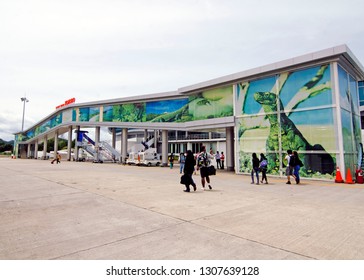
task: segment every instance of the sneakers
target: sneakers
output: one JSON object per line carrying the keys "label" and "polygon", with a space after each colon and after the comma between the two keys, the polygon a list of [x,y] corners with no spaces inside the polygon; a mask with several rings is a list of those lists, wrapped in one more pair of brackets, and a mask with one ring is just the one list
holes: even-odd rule
{"label": "sneakers", "polygon": [[287,181],[286,184],[291,184],[291,182],[289,181]]}
{"label": "sneakers", "polygon": [[212,189],[211,185],[208,185],[209,189],[212,190]]}

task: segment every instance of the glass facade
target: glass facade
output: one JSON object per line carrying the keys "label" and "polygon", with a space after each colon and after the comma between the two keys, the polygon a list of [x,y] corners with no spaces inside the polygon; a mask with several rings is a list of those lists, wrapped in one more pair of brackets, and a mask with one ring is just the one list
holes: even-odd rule
{"label": "glass facade", "polygon": [[268,173],[279,175],[286,164],[284,160],[287,150],[296,150],[304,164],[300,172],[303,177],[332,177],[335,170],[336,156],[338,152],[335,132],[333,95],[330,72],[330,65],[323,65],[291,72],[283,73],[262,79],[243,82],[237,85],[236,106],[236,112],[242,112],[237,116],[238,120],[236,129],[237,135],[238,172],[248,172],[252,169],[251,162],[251,153],[264,154],[268,157]]}
{"label": "glass facade", "polygon": [[356,80],[343,68],[338,65],[339,87],[342,129],[343,143],[343,149],[345,166],[354,170],[357,168],[357,158],[362,156],[357,153],[361,153],[361,131],[359,106],[359,96],[357,84]]}
{"label": "glass facade", "polygon": [[364,106],[364,81],[360,81],[358,84],[359,96],[360,106]]}

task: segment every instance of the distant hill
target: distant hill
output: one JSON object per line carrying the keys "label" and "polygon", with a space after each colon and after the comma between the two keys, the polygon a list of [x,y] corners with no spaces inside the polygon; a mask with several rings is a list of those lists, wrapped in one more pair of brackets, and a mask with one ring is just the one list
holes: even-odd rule
{"label": "distant hill", "polygon": [[14,140],[8,141],[7,141],[0,139],[0,153],[7,151],[11,151],[13,150]]}

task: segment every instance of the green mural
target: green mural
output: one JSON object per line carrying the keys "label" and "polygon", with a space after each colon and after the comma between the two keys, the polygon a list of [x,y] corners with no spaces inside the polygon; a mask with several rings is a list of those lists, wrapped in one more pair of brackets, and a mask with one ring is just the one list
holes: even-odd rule
{"label": "green mural", "polygon": [[145,103],[128,103],[126,104],[121,104],[109,106],[105,106],[104,108],[103,117],[103,121],[108,122],[141,122],[146,121],[145,107],[146,107]]}
{"label": "green mural", "polygon": [[224,87],[205,91],[199,94],[193,95],[189,98],[188,110],[190,118],[189,121],[208,119],[218,118],[230,116],[233,116],[233,86],[228,86]]}
{"label": "green mural", "polygon": [[233,116],[233,87],[231,86],[210,90],[195,94],[185,98],[179,99],[161,100],[142,103],[118,104],[117,105],[105,106],[103,112],[103,121],[108,122],[176,122],[174,123],[224,117],[229,116]]}
{"label": "green mural", "polygon": [[82,122],[97,122],[99,121],[100,111],[99,107],[86,107],[82,108],[79,108],[79,121]]}
{"label": "green mural", "polygon": [[[266,154],[268,158],[268,171],[272,174],[278,174],[285,163],[283,159],[287,150],[289,149],[298,151],[305,166],[300,170],[303,177],[331,177],[335,168],[335,153],[336,141],[333,117],[331,84],[330,79],[330,70],[328,65],[294,72],[289,72],[259,80],[240,83],[237,90],[237,112],[241,112],[238,128],[239,158],[239,171],[244,172],[251,170],[251,156],[253,152]],[[327,151],[334,151],[333,154]]]}

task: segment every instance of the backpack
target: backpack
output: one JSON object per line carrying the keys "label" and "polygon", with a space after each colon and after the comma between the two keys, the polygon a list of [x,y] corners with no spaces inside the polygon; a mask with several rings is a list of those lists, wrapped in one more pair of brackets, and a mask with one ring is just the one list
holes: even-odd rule
{"label": "backpack", "polygon": [[296,157],[294,155],[290,155],[289,164],[289,166],[294,167],[297,165],[296,162]]}
{"label": "backpack", "polygon": [[263,160],[262,160],[260,164],[260,168],[266,168],[268,164],[267,160],[265,159]]}
{"label": "backpack", "polygon": [[209,165],[208,164],[207,157],[206,153],[203,153],[199,154],[199,155],[197,159],[197,163],[198,167],[205,166]]}

